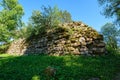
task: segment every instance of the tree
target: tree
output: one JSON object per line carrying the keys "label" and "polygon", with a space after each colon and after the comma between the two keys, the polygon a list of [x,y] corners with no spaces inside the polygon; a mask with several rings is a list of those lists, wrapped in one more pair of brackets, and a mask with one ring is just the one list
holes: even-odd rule
{"label": "tree", "polygon": [[106,23],[103,27],[102,25],[101,32],[103,35],[106,43],[108,47],[109,47],[113,49],[117,49],[118,48],[118,44],[116,43],[118,43],[118,39],[120,35],[120,31],[116,28],[114,24],[110,23]]}
{"label": "tree", "polygon": [[24,26],[20,29],[15,31],[17,39],[18,38],[27,38],[34,32],[35,34],[35,31],[32,30],[34,30],[31,24],[29,23],[26,25],[22,25]]}
{"label": "tree", "polygon": [[9,33],[6,28],[5,25],[3,29],[3,25],[0,24],[0,42],[8,42],[9,38]]}
{"label": "tree", "polygon": [[62,11],[61,9],[60,13],[61,19],[61,23],[65,23],[70,22],[72,21],[71,16],[71,14],[65,10],[66,11]]}
{"label": "tree", "polygon": [[120,0],[98,0],[99,4],[103,6],[104,8],[103,15],[105,15],[107,17],[116,17],[116,23],[120,24]]}
{"label": "tree", "polygon": [[57,6],[53,7],[53,8],[49,6],[47,7],[43,6],[41,12],[36,10],[37,11],[33,11],[32,16],[30,18],[29,24],[30,22],[31,24],[34,28],[33,27],[34,31],[33,29],[34,33],[31,33],[37,35],[38,34],[45,31],[47,29],[48,29],[58,26],[58,24],[72,21],[71,18],[71,17],[70,13],[65,10],[66,11],[59,10]]}
{"label": "tree", "polygon": [[56,26],[60,23],[64,23],[71,22],[72,21],[71,16],[72,15],[68,12],[66,11],[68,10],[64,10],[64,11],[59,9],[57,6],[54,6],[53,8],[49,6],[50,7],[47,7],[43,6],[42,8],[43,10],[42,15],[46,20],[46,21],[48,24],[47,25],[51,26],[49,27]]}
{"label": "tree", "polygon": [[30,20],[28,24],[29,24],[28,27],[31,26],[31,29],[33,25],[34,29],[33,27],[35,34],[38,34],[40,29],[43,25],[44,24],[45,24],[44,18],[42,16],[40,11],[34,10],[32,13],[32,17],[31,15]]}
{"label": "tree", "polygon": [[1,0],[0,4],[2,8],[2,10],[0,12],[0,30],[1,28],[0,33],[2,33],[0,36],[0,41],[5,42],[11,39],[12,37],[13,39],[15,35],[14,30],[18,29],[22,26],[22,22],[21,19],[24,13],[23,10],[22,6],[18,3],[18,0]]}

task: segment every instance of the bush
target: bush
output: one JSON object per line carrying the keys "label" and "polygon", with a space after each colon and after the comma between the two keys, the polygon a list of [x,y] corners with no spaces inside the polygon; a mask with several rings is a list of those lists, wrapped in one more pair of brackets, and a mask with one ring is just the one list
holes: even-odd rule
{"label": "bush", "polygon": [[10,44],[8,43],[6,44],[0,45],[0,55],[2,53],[6,53],[7,49],[8,49]]}

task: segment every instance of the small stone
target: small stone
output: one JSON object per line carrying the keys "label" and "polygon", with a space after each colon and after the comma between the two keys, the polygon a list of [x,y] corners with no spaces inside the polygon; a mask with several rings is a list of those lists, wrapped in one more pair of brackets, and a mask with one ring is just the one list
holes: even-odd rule
{"label": "small stone", "polygon": [[73,47],[77,47],[80,46],[80,43],[73,43],[72,45]]}
{"label": "small stone", "polygon": [[48,66],[44,71],[45,75],[49,77],[55,76],[56,72],[56,69],[50,66]]}
{"label": "small stone", "polygon": [[67,42],[64,40],[60,42],[63,44],[65,44]]}
{"label": "small stone", "polygon": [[79,50],[77,49],[76,48],[73,52],[73,54],[78,55],[80,54]]}
{"label": "small stone", "polygon": [[100,43],[95,45],[98,47],[105,47],[105,43]]}
{"label": "small stone", "polygon": [[84,37],[80,37],[79,40],[79,42],[85,42],[85,38]]}
{"label": "small stone", "polygon": [[75,49],[72,47],[68,47],[69,52],[70,51],[74,51]]}

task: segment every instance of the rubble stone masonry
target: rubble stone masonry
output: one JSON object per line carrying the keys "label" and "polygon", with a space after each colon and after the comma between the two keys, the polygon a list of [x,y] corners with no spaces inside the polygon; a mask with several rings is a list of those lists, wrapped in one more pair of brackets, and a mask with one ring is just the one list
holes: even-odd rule
{"label": "rubble stone masonry", "polygon": [[100,55],[105,53],[106,52],[105,47],[105,43],[103,41],[103,36],[100,34],[98,32],[87,25],[81,22],[71,22],[69,23],[59,24],[59,27],[55,28],[51,30],[47,30],[45,34],[38,36],[37,40],[36,38],[31,39],[28,43],[27,43],[25,39],[20,39],[16,41],[13,41],[7,52],[7,53],[15,55],[14,54],[24,55],[22,54],[41,54],[58,55],[58,56],[61,55],[71,54],[78,55]]}

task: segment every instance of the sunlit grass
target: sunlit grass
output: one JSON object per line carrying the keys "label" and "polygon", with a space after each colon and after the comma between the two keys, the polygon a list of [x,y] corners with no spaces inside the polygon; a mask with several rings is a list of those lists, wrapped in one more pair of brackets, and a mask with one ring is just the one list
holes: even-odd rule
{"label": "sunlit grass", "polygon": [[54,67],[56,70],[56,75],[49,80],[53,80],[86,80],[96,77],[101,79],[99,80],[112,80],[115,76],[120,70],[119,68],[120,66],[120,56],[118,55],[113,55],[113,54],[105,56],[87,57],[89,56],[63,56],[57,57],[53,56],[41,55],[19,56],[11,56],[7,54],[1,54],[0,57],[0,80],[47,80],[46,75],[44,72],[45,68],[49,66]]}
{"label": "sunlit grass", "polygon": [[12,55],[6,54],[0,54],[0,57],[8,57]]}

